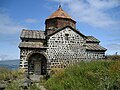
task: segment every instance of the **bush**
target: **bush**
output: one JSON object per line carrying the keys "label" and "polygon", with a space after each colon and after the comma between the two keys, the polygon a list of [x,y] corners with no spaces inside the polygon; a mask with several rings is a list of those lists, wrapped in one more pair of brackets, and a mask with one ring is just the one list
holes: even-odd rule
{"label": "bush", "polygon": [[36,84],[33,84],[28,87],[26,87],[26,88],[21,86],[22,84],[22,82],[18,81],[14,80],[16,81],[12,81],[11,83],[8,83],[6,88],[4,89],[7,90],[40,90]]}
{"label": "bush", "polygon": [[5,80],[9,79],[11,75],[11,71],[9,69],[1,67],[0,70],[0,80]]}
{"label": "bush", "polygon": [[65,71],[61,71],[60,73],[56,74],[55,74],[49,79],[48,80],[45,85],[48,90],[98,90],[96,89],[101,90],[119,90],[120,88],[120,61],[94,61],[90,62],[80,62],[80,63],[70,67],[66,68]]}
{"label": "bush", "polygon": [[6,88],[4,89],[7,90],[22,90],[22,88],[20,89],[19,85],[20,87],[20,82],[16,81],[12,81],[11,83],[8,83]]}

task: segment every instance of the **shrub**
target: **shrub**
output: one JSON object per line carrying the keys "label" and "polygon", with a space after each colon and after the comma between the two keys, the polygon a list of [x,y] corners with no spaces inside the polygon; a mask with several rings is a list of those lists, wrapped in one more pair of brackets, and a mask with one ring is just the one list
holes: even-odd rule
{"label": "shrub", "polygon": [[7,90],[21,90],[23,89],[18,86],[20,86],[20,82],[16,81],[12,81],[11,83],[8,83],[6,88],[4,89]]}
{"label": "shrub", "polygon": [[11,78],[11,71],[10,70],[6,68],[0,67],[0,80],[9,80],[7,79]]}

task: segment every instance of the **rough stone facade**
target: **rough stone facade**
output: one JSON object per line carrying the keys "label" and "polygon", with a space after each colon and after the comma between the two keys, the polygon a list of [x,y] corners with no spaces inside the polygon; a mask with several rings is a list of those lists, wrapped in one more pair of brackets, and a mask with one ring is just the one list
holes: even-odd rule
{"label": "rough stone facade", "polygon": [[20,50],[20,69],[24,69],[27,72],[31,74],[45,74],[51,70],[53,68],[64,68],[67,66],[77,63],[81,61],[87,61],[101,59],[105,58],[105,53],[106,49],[99,45],[100,41],[94,37],[92,36],[86,36],[76,29],[76,23],[65,11],[64,12],[60,6],[59,9],[46,19],[45,23],[46,27],[45,31],[35,30],[22,30],[20,38],[21,38],[21,41],[19,46]]}
{"label": "rough stone facade", "polygon": [[52,68],[63,68],[72,63],[74,63],[84,58],[85,57],[84,55],[85,51],[85,47],[82,46],[86,43],[85,42],[84,37],[81,36],[72,30],[70,29],[72,28],[67,27],[66,28],[53,35],[49,37],[47,44],[48,46],[47,53],[49,62],[51,66],[49,67]]}

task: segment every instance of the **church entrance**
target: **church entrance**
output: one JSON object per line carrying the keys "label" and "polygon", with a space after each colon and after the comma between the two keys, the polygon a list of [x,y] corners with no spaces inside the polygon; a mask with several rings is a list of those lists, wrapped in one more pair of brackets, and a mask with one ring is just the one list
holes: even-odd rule
{"label": "church entrance", "polygon": [[47,66],[47,60],[44,55],[43,55],[39,53],[35,53],[31,55],[28,60],[28,74],[42,75],[46,74]]}

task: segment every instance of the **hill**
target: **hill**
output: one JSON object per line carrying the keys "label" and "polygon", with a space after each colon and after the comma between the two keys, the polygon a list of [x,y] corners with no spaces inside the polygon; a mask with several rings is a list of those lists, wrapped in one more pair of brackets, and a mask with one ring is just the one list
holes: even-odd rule
{"label": "hill", "polygon": [[91,62],[80,62],[79,64],[71,66],[72,67],[69,67],[64,70],[58,70],[56,75],[55,73],[50,79],[48,79],[45,85],[48,90],[120,90],[120,61],[93,61]]}
{"label": "hill", "polygon": [[17,60],[4,60],[2,61],[1,59],[0,63],[0,67],[5,67],[11,70],[15,70],[18,69],[19,65],[19,59],[15,59]]}

